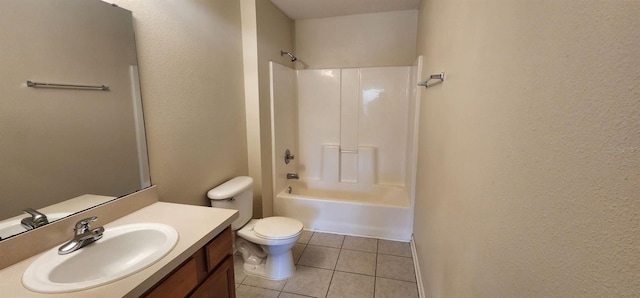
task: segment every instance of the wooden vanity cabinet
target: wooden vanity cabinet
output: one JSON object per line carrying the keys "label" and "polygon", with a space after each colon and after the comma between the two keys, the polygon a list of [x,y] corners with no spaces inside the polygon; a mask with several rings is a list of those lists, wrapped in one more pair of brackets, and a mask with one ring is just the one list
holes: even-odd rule
{"label": "wooden vanity cabinet", "polygon": [[235,290],[233,258],[232,236],[230,227],[227,228],[194,254],[187,260],[148,291],[142,297],[192,297],[196,298],[207,297],[223,298],[230,297],[235,297]]}

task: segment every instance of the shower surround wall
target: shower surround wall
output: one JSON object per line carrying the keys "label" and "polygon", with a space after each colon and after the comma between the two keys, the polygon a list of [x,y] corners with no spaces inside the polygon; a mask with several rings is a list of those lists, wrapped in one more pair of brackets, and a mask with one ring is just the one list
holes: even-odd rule
{"label": "shower surround wall", "polygon": [[298,70],[298,92],[300,176],[311,188],[332,189],[360,192],[367,191],[374,185],[403,187],[405,180],[406,155],[408,124],[409,85],[410,67],[383,67],[373,68]]}
{"label": "shower surround wall", "polygon": [[[415,77],[415,66],[361,68],[294,70],[273,63],[272,68],[272,101],[274,140],[274,214],[292,217],[302,221],[308,229],[403,240],[409,240],[412,232],[412,189],[415,140],[413,134],[416,114],[409,110],[416,106]],[[291,149],[296,157],[295,162],[285,166],[283,159],[285,149]],[[299,173],[300,181],[286,180],[286,173]],[[290,185],[293,193],[285,191]]]}

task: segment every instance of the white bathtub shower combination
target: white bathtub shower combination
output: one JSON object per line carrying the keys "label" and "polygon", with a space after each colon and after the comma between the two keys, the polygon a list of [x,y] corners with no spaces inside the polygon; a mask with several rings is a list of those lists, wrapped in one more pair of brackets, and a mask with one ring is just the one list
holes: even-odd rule
{"label": "white bathtub shower combination", "polygon": [[[304,223],[306,229],[338,233],[409,241],[412,233],[413,215],[413,185],[415,180],[417,107],[419,102],[416,90],[418,59],[415,66],[363,68],[294,70],[275,63],[271,63],[271,83],[274,207],[274,214],[295,218]],[[296,157],[287,164],[284,159],[286,148]],[[287,173],[298,173],[299,179],[287,179]]]}
{"label": "white bathtub shower combination", "polygon": [[408,199],[404,207],[396,201],[400,198],[409,197],[405,189],[398,187],[378,187],[367,193],[356,193],[308,188],[302,183],[293,182],[291,186],[293,190],[290,195],[286,189],[276,195],[276,214],[290,216],[302,221],[306,229],[334,232],[344,234],[403,240],[408,240],[411,236],[412,214]]}

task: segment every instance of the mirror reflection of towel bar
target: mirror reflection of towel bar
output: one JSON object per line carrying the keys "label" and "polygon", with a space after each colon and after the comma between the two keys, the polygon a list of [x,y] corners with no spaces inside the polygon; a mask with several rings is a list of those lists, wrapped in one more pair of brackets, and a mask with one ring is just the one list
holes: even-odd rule
{"label": "mirror reflection of towel bar", "polygon": [[436,74],[432,75],[426,80],[422,82],[418,83],[418,86],[423,86],[426,88],[430,86],[428,83],[432,80],[440,80],[440,82],[443,82],[445,79],[445,72],[441,72],[440,74]]}
{"label": "mirror reflection of towel bar", "polygon": [[58,84],[52,83],[40,83],[38,82],[26,81],[27,87],[40,88],[50,88],[71,89],[94,90],[109,91],[109,87],[104,85],[97,86],[83,85]]}

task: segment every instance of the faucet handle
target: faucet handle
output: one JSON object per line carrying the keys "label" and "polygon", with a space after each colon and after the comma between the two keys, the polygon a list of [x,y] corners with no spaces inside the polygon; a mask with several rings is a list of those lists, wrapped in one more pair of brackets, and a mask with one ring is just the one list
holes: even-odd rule
{"label": "faucet handle", "polygon": [[27,229],[32,229],[43,225],[48,223],[48,220],[45,214],[39,212],[34,209],[30,208],[27,208],[22,211],[32,216],[29,218],[23,218],[21,221],[21,225]]}
{"label": "faucet handle", "polygon": [[36,221],[47,221],[46,215],[31,208],[27,208],[22,211],[32,216],[33,220]]}
{"label": "faucet handle", "polygon": [[284,160],[287,165],[288,163],[289,165],[290,161],[295,159],[295,157],[288,148],[287,150],[286,148]]}
{"label": "faucet handle", "polygon": [[77,233],[75,234],[81,234],[87,231],[90,227],[90,223],[96,221],[97,219],[96,215],[91,217],[87,218],[81,220],[76,223],[74,231]]}

